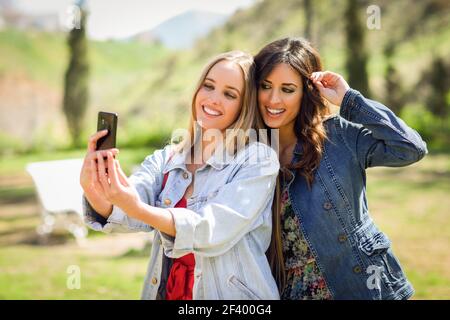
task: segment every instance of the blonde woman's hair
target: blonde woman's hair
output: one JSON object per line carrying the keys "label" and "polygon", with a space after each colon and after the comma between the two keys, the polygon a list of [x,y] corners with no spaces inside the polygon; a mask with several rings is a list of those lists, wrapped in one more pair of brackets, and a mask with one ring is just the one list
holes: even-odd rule
{"label": "blonde woman's hair", "polygon": [[240,51],[231,51],[220,54],[214,58],[205,66],[194,91],[191,104],[191,115],[188,133],[189,137],[184,137],[182,141],[175,148],[180,152],[192,148],[195,143],[199,128],[196,124],[196,113],[195,106],[197,94],[203,85],[206,77],[211,69],[218,63],[222,61],[228,61],[236,63],[241,69],[244,79],[244,87],[241,98],[241,107],[240,112],[235,122],[227,128],[225,147],[230,154],[235,154],[239,148],[248,144],[249,138],[249,134],[241,135],[242,131],[246,132],[250,129],[262,129],[264,124],[260,114],[257,109],[256,90],[254,76],[255,67],[254,63],[253,56],[247,53]]}

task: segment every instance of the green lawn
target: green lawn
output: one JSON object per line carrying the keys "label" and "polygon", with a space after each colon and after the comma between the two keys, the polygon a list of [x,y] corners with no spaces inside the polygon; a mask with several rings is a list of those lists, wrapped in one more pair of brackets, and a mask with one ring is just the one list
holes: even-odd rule
{"label": "green lawn", "polygon": [[[81,250],[77,249],[70,250],[63,245],[53,247],[22,245],[14,245],[0,249],[0,299],[139,299],[147,261],[146,257],[122,257],[88,255]],[[75,289],[68,287],[67,282],[71,283],[69,276],[72,275],[70,266],[78,266],[80,271],[80,289]]]}
{"label": "green lawn", "polygon": [[[83,158],[87,152],[84,148],[79,150],[61,151],[57,151],[37,153],[27,154],[19,156],[13,155],[8,155],[0,157],[0,178],[8,178],[12,176],[21,176],[25,175],[25,167],[27,163],[39,161],[47,161],[64,159],[75,158]],[[132,166],[138,164],[143,161],[145,157],[153,152],[155,148],[147,148],[139,147],[141,148],[125,149],[119,148],[120,153],[118,157],[122,166],[126,171],[131,172]]]}
{"label": "green lawn", "polygon": [[[148,247],[142,254],[125,246],[129,239],[91,232],[88,237],[89,245],[85,248],[77,246],[69,234],[57,234],[49,245],[42,245],[36,240],[35,227],[39,221],[39,211],[31,182],[22,169],[28,161],[83,156],[84,150],[43,156],[39,155],[3,158],[0,167],[0,299],[139,299],[147,261]],[[450,254],[449,250],[450,238],[449,212],[450,202],[450,155],[428,155],[423,161],[405,168],[377,168],[368,170],[368,183],[369,205],[373,218],[393,242],[393,247],[416,291],[415,299],[450,299]],[[123,165],[130,170],[133,165],[140,162],[151,150],[138,149],[134,150],[121,150],[120,158]],[[67,288],[68,267],[73,265],[80,267],[80,289]],[[124,250],[118,250],[119,245],[123,246]]]}

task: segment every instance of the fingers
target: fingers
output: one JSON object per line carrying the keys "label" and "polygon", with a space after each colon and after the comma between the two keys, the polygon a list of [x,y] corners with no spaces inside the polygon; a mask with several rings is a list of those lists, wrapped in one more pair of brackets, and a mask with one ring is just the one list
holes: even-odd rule
{"label": "fingers", "polygon": [[319,91],[322,92],[323,89],[325,89],[324,83],[323,85],[322,82],[318,81],[316,82],[314,82],[314,83]]}
{"label": "fingers", "polygon": [[111,152],[108,152],[107,154],[108,170],[108,175],[110,179],[112,188],[113,187],[117,187],[118,189],[120,182],[119,184],[119,179],[117,169],[113,156]]}
{"label": "fingers", "polygon": [[85,158],[86,161],[89,161],[93,159],[97,159],[99,153],[103,158],[107,158],[107,153],[110,152],[114,155],[112,156],[115,157],[119,154],[119,149],[114,148],[112,149],[102,150],[91,152],[88,153]]}
{"label": "fingers", "polygon": [[320,81],[325,87],[329,85],[333,85],[340,76],[337,74],[333,72],[329,71],[325,71],[321,72],[313,72],[310,77],[311,80],[316,84]]}
{"label": "fingers", "polygon": [[100,154],[102,153],[98,153],[97,161],[98,165],[98,178],[100,181],[100,183],[106,193],[109,189],[109,187],[108,176],[106,172],[105,163],[102,155]]}
{"label": "fingers", "polygon": [[120,182],[124,185],[127,186],[129,186],[128,181],[128,179],[126,175],[123,171],[120,166],[119,161],[116,160],[115,163],[117,170]]}
{"label": "fingers", "polygon": [[108,131],[109,130],[105,129],[97,132],[90,137],[88,141],[88,152],[91,152],[96,151],[96,144],[98,140],[99,139],[104,136],[107,135]]}
{"label": "fingers", "polygon": [[95,191],[96,190],[98,192],[103,194],[104,192],[104,191],[99,181],[97,169],[97,165],[94,159],[91,159],[90,162],[90,167],[92,184]]}
{"label": "fingers", "polygon": [[326,85],[326,83],[327,82],[323,81],[324,76],[324,72],[315,72],[311,74],[310,78],[315,86],[320,90],[324,88],[324,85]]}

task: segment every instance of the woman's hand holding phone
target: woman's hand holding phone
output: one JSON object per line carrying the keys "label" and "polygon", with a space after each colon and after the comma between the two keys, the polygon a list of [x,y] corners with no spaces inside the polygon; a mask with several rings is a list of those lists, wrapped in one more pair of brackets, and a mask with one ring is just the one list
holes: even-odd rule
{"label": "woman's hand holding phone", "polygon": [[[140,210],[141,200],[135,188],[129,181],[126,175],[121,168],[118,160],[114,159],[113,154],[110,150],[106,152],[107,156],[106,162],[103,158],[103,155],[98,154],[97,162],[98,160],[97,170],[98,174],[93,176],[93,179],[96,180],[94,184],[97,191],[111,204],[120,208],[129,216],[135,218],[139,218],[137,214]],[[108,167],[108,171],[106,171],[106,167]]]}
{"label": "woman's hand holding phone", "polygon": [[[102,160],[107,157],[109,151],[114,158],[120,151],[116,148],[105,150],[96,150],[97,141],[108,133],[107,130],[102,130],[97,132],[89,138],[87,152],[86,156],[85,156],[80,176],[80,183],[84,191],[86,198],[94,209],[105,218],[109,216],[112,210],[112,203],[107,199],[102,191],[102,186],[101,186],[98,174],[98,166],[97,161],[100,156]],[[105,170],[107,167],[106,163]]]}

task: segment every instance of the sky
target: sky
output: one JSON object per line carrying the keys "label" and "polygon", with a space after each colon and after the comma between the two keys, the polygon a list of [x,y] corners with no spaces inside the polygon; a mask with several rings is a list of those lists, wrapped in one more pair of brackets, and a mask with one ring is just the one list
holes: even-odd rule
{"label": "sky", "polygon": [[[124,38],[142,31],[150,30],[157,25],[174,16],[189,10],[197,10],[206,11],[224,14],[230,14],[240,8],[245,8],[260,0],[113,0],[87,0],[87,4],[89,11],[89,17],[87,27],[89,37],[98,40],[104,40],[110,38]],[[61,21],[64,21],[64,17],[68,15],[69,9],[74,0],[17,0],[16,2],[18,7],[25,12],[33,14],[40,14],[55,13],[60,16]]]}

